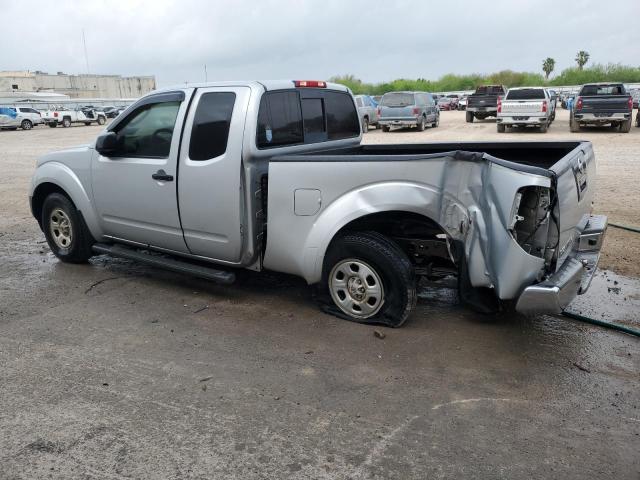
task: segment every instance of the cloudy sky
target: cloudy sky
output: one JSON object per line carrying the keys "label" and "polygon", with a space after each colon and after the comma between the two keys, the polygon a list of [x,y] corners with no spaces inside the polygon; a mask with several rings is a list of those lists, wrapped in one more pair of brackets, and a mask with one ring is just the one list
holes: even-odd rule
{"label": "cloudy sky", "polygon": [[350,73],[366,81],[382,81],[401,77],[434,79],[446,73],[484,73],[505,69],[540,71],[542,60],[548,56],[555,57],[558,71],[572,64],[576,51],[583,49],[591,53],[591,62],[618,62],[640,66],[640,0],[617,0],[611,3],[595,0],[452,0],[445,1],[273,0],[175,0],[120,1],[92,0],[0,0],[3,40],[0,50],[0,70],[43,70],[48,72],[87,73],[81,34],[84,28],[91,73],[131,75],[155,75],[160,86],[189,81],[203,81],[205,63],[209,79],[327,78],[333,75]]}

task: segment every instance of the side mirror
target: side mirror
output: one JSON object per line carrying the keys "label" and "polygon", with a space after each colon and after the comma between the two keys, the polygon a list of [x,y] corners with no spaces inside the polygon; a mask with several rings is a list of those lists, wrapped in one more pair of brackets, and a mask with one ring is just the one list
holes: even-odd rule
{"label": "side mirror", "polygon": [[96,142],[95,149],[100,155],[105,156],[109,156],[113,155],[117,152],[118,148],[118,144],[117,135],[115,132],[107,132],[97,138]]}

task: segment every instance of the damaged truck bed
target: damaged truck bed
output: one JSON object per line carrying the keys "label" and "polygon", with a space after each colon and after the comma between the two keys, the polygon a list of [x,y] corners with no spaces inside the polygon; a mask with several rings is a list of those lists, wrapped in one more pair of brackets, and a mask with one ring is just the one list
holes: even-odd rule
{"label": "damaged truck bed", "polygon": [[[341,229],[355,221],[354,228],[364,228],[362,218],[405,247],[418,273],[436,277],[451,272],[458,273],[462,299],[485,311],[496,308],[498,301],[514,300],[518,311],[525,313],[559,313],[575,296],[586,291],[596,267],[606,227],[606,217],[591,215],[595,175],[594,154],[590,142],[530,142],[526,143],[474,143],[359,146],[303,155],[275,157],[271,161],[269,176],[269,240],[264,266],[304,276],[310,284],[322,279],[322,259],[331,240]],[[287,202],[287,193],[299,190],[317,191],[322,207],[313,215],[298,217],[293,209],[275,208]],[[395,212],[396,219],[373,219],[380,212]],[[431,219],[431,225],[421,223],[415,215]]]}

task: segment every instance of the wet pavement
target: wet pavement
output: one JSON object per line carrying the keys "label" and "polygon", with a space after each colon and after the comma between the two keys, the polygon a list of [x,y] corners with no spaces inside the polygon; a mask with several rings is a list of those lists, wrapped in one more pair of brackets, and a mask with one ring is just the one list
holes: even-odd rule
{"label": "wet pavement", "polygon": [[[402,329],[388,329],[347,322],[321,313],[304,281],[283,275],[241,272],[237,283],[226,287],[100,255],[86,265],[61,264],[51,255],[24,201],[14,195],[29,178],[14,166],[0,183],[0,446],[0,479],[113,479],[136,478],[181,479],[271,479],[275,478],[380,479],[468,478],[487,479],[636,479],[640,478],[640,339],[557,316],[530,318],[512,314],[481,316],[459,305],[454,289],[422,288],[416,312]],[[637,280],[600,271],[588,293],[571,306],[574,311],[610,321],[620,321],[637,328],[640,289]],[[374,330],[383,330],[384,338],[375,337]]]}

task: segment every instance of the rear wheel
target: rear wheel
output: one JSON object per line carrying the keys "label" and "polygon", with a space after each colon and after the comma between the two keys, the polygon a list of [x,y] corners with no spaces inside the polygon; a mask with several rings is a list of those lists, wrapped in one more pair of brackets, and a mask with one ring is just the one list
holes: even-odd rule
{"label": "rear wheel", "polygon": [[473,112],[466,111],[466,122],[468,123],[472,123],[474,120],[474,116]]}
{"label": "rear wheel", "polygon": [[424,131],[425,129],[425,120],[424,115],[423,118],[422,116],[417,124],[417,127],[418,131]]}
{"label": "rear wheel", "polygon": [[91,247],[94,242],[79,212],[69,198],[59,193],[52,193],[45,199],[42,210],[41,225],[48,244],[52,251],[60,260],[70,263],[84,263],[93,255]]}
{"label": "rear wheel", "polygon": [[638,112],[636,115],[636,127],[640,127],[640,108]]}
{"label": "rear wheel", "polygon": [[355,232],[348,233],[334,241],[325,258],[323,273],[322,288],[327,289],[329,300],[323,305],[328,312],[346,319],[359,322],[384,324],[393,327],[399,327],[407,320],[416,303],[416,285],[414,269],[407,255],[393,242],[386,237],[376,232]]}
{"label": "rear wheel", "polygon": [[390,131],[390,127],[388,126],[383,126],[381,127],[383,132],[388,132]]}
{"label": "rear wheel", "polygon": [[363,133],[367,133],[369,129],[369,121],[367,117],[365,117],[362,122],[362,129]]}
{"label": "rear wheel", "polygon": [[91,124],[91,122],[85,122],[86,127],[87,126],[90,126]]}
{"label": "rear wheel", "polygon": [[579,122],[576,121],[573,116],[570,116],[570,131],[576,133],[574,132],[579,132],[580,130]]}
{"label": "rear wheel", "polygon": [[619,131],[623,133],[629,133],[631,129],[631,119],[629,119],[623,122],[620,122],[619,127]]}
{"label": "rear wheel", "polygon": [[497,124],[497,132],[500,133],[504,133],[506,129],[504,124]]}
{"label": "rear wheel", "polygon": [[97,123],[100,125],[104,125],[106,121],[105,117],[101,116],[98,116]]}
{"label": "rear wheel", "polygon": [[548,124],[546,123],[541,125],[540,125],[539,129],[541,133],[546,133],[548,128]]}
{"label": "rear wheel", "polygon": [[31,121],[29,120],[23,120],[21,123],[21,128],[24,130],[28,130],[32,129],[33,125]]}
{"label": "rear wheel", "polygon": [[56,128],[57,126],[57,122],[51,122],[47,124],[50,126],[48,127],[52,128]]}

